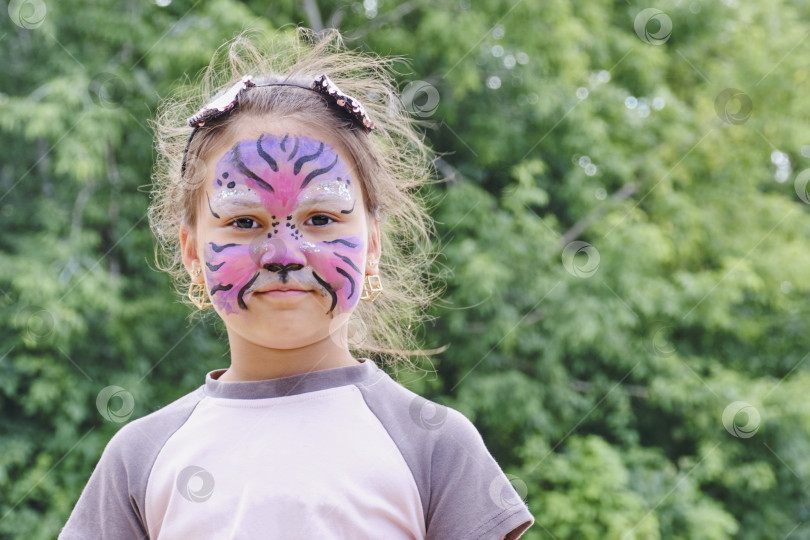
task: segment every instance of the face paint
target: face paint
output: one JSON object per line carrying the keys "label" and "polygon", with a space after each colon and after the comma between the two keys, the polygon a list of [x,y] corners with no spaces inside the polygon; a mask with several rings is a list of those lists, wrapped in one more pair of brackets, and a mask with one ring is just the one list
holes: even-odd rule
{"label": "face paint", "polygon": [[266,134],[255,140],[243,140],[225,153],[216,166],[214,180],[205,195],[210,216],[216,219],[218,231],[225,227],[227,242],[208,241],[204,247],[206,277],[211,297],[218,310],[227,314],[248,310],[252,302],[269,289],[287,288],[315,291],[326,299],[327,313],[344,312],[355,306],[361,293],[366,242],[362,222],[366,217],[354,214],[357,203],[349,173],[340,157],[330,145],[316,139],[292,135],[277,136]]}

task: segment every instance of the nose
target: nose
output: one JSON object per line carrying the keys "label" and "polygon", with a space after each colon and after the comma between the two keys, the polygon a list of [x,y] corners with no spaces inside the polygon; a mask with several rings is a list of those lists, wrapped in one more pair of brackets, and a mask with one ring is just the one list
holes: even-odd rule
{"label": "nose", "polygon": [[267,271],[278,273],[285,283],[289,272],[303,269],[306,264],[306,259],[305,255],[301,249],[298,241],[292,238],[283,238],[276,236],[265,240],[259,265]]}

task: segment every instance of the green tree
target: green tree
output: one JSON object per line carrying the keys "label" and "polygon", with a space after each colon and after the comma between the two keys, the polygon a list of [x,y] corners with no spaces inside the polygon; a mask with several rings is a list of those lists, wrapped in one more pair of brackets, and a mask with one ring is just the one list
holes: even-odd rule
{"label": "green tree", "polygon": [[424,332],[426,346],[449,346],[433,359],[438,375],[402,374],[403,383],[467,414],[538,519],[525,538],[798,538],[806,536],[810,406],[804,398],[808,384],[808,249],[808,104],[807,6],[798,2],[656,3],[597,2],[363,2],[172,2],[165,6],[111,0],[64,3],[33,1],[4,4],[0,41],[4,77],[0,81],[0,216],[3,263],[0,267],[0,411],[0,537],[52,538],[63,525],[105,443],[126,420],[147,414],[200,385],[202,372],[226,364],[224,337],[215,325],[188,320],[166,277],[152,269],[153,244],[146,223],[152,139],[148,124],[159,98],[207,64],[215,47],[245,27],[288,33],[297,24],[341,27],[350,46],[410,60],[400,65],[403,97],[441,157],[436,168],[445,181],[430,189],[443,255],[436,268],[447,288]]}

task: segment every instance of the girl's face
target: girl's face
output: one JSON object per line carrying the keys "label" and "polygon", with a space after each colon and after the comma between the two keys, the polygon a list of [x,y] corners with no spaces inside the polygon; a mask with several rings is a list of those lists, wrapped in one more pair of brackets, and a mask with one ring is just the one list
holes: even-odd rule
{"label": "girl's face", "polygon": [[368,257],[379,258],[379,231],[376,221],[368,218],[358,179],[345,155],[328,141],[309,133],[284,129],[283,123],[271,131],[241,129],[232,145],[211,160],[198,211],[198,220],[191,239],[183,239],[184,257],[202,268],[211,300],[230,331],[256,344],[272,348],[297,348],[327,338],[336,316],[350,313],[357,303],[363,287]]}

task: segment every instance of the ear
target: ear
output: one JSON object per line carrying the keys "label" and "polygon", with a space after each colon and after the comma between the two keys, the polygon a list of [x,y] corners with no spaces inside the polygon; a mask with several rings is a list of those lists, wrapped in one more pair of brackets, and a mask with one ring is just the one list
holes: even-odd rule
{"label": "ear", "polygon": [[199,259],[196,244],[196,238],[194,234],[187,225],[181,225],[179,233],[179,237],[181,249],[181,254],[184,265],[189,273],[191,274],[194,269],[202,267]]}
{"label": "ear", "polygon": [[373,217],[369,218],[368,241],[367,246],[365,272],[368,275],[375,275],[379,273],[378,265],[370,266],[369,261],[373,260],[379,262],[381,254],[381,236],[380,232],[379,221]]}

